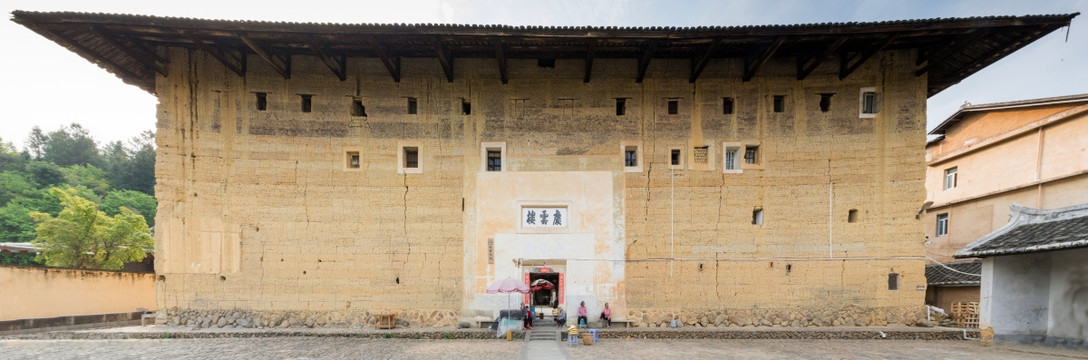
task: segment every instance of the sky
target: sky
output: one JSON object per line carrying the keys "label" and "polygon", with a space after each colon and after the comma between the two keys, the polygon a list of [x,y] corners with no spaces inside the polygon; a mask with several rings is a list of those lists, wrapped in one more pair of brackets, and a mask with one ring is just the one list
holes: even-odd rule
{"label": "sky", "polygon": [[[1071,26],[1052,33],[930,98],[927,105],[928,130],[933,128],[967,102],[974,104],[1088,93],[1088,0],[965,0],[925,0],[903,1],[852,0],[650,1],[614,0],[549,1],[385,0],[329,1],[325,0],[285,1],[184,0],[180,1],[132,0],[89,1],[85,0],[4,0],[0,8],[10,18],[12,10],[99,12],[219,19],[351,23],[445,23],[569,26],[721,26],[839,22],[854,22],[1003,15],[1086,13],[1074,19]],[[0,139],[21,149],[34,125],[48,132],[70,123],[80,123],[101,145],[118,140],[124,141],[155,127],[155,96],[120,81],[117,77],[58,45],[13,22],[4,21],[0,23],[0,36],[6,49],[0,59]]]}

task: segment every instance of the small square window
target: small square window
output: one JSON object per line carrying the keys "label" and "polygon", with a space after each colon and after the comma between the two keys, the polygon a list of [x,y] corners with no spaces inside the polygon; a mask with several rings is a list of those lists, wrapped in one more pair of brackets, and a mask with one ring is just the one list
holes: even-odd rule
{"label": "small square window", "polygon": [[708,159],[709,150],[709,146],[699,146],[693,148],[693,162],[699,164],[706,164]]}
{"label": "small square window", "polygon": [[763,223],[763,209],[759,208],[757,208],[753,210],[752,217],[752,224],[755,225],[762,225]]}
{"label": "small square window", "polygon": [[784,112],[784,100],[785,96],[783,95],[774,95],[773,98],[773,112],[778,113]]}
{"label": "small square window", "polygon": [[895,273],[891,273],[889,274],[888,275],[888,290],[898,290],[899,286],[899,274]]}
{"label": "small square window", "polygon": [[470,101],[466,99],[462,99],[461,102],[461,110],[462,115],[471,115],[472,111],[471,103]]}
{"label": "small square window", "polygon": [[419,154],[418,147],[404,147],[403,150],[404,155],[403,158],[403,167],[406,169],[419,169],[419,160],[418,158]]}
{"label": "small square window", "polygon": [[261,92],[256,92],[256,110],[261,111],[267,111],[267,93]]}
{"label": "small square window", "polygon": [[417,99],[412,97],[408,97],[410,98],[407,98],[407,113],[410,114],[417,114]]}
{"label": "small square window", "polygon": [[745,164],[758,164],[759,162],[758,146],[750,146],[745,147],[744,158]]}
{"label": "small square window", "polygon": [[308,113],[312,111],[312,96],[314,95],[300,95],[301,99],[301,111],[305,113]]}
{"label": "small square window", "polygon": [[643,157],[640,141],[620,141],[620,151],[623,158],[623,172],[643,172],[643,162],[641,158]]}
{"label": "small square window", "polygon": [[936,236],[945,236],[948,234],[949,218],[948,213],[944,213],[936,215]]}
{"label": "small square window", "polygon": [[360,153],[357,151],[350,151],[346,153],[346,167],[350,169],[356,169],[360,168]]}
{"label": "small square window", "polygon": [[958,167],[952,167],[944,171],[944,190],[949,190],[955,188],[957,185],[958,171]]}
{"label": "small square window", "polygon": [[622,98],[617,98],[616,101],[616,107],[615,111],[617,116],[621,116],[625,115],[626,105],[626,99]]}
{"label": "small square window", "polygon": [[678,100],[672,99],[674,100],[668,100],[667,105],[667,113],[670,114],[678,114]]}
{"label": "small square window", "polygon": [[364,117],[368,115],[366,113],[365,107],[359,99],[354,99],[352,102],[352,116],[360,116]]}
{"label": "small square window", "polygon": [[735,113],[734,112],[734,99],[731,97],[725,97],[724,99],[723,97],[722,108],[723,114],[727,114],[726,115]]}
{"label": "small square window", "polygon": [[848,212],[848,220],[847,218],[848,223],[853,223],[857,222],[858,218],[858,210],[856,209],[850,209]]}
{"label": "small square window", "polygon": [[822,93],[818,95],[820,95],[821,99],[819,103],[819,107],[821,112],[829,112],[831,104],[831,99],[834,93]]}
{"label": "small square window", "polygon": [[670,152],[670,164],[674,166],[681,165],[681,150],[679,149],[671,149]]}

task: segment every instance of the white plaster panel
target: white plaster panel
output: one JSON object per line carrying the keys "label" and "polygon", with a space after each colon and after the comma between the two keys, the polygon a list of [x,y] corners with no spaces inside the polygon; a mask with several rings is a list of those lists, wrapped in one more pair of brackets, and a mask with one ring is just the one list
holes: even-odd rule
{"label": "white plaster panel", "polygon": [[1047,327],[1050,285],[1051,258],[1049,253],[994,257],[993,262],[993,294],[990,308],[991,312],[990,323],[996,335],[1046,335]]}
{"label": "white plaster panel", "polygon": [[1069,339],[1077,339],[1088,341],[1088,261],[1088,249],[1077,249],[1073,250],[1053,252],[1053,269],[1050,280],[1049,305],[1049,319],[1048,336]]}

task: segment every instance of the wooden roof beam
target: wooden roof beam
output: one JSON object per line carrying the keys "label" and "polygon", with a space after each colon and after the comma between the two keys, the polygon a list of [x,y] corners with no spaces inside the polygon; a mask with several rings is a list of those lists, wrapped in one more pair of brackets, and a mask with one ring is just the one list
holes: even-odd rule
{"label": "wooden roof beam", "polygon": [[263,49],[255,42],[247,36],[243,34],[237,34],[237,37],[244,43],[259,57],[267,63],[278,73],[285,79],[290,79],[290,75],[286,63],[281,65],[275,61],[276,59],[272,57],[269,53]]}
{"label": "wooden roof beam", "polygon": [[839,79],[842,80],[849,76],[854,71],[859,68],[862,64],[892,43],[897,38],[897,34],[893,34],[877,45],[870,47],[851,59],[845,55],[841,58]]}
{"label": "wooden roof beam", "polygon": [[508,74],[507,63],[504,48],[504,46],[501,41],[494,40],[494,49],[501,80],[502,84],[508,84]]}
{"label": "wooden roof beam", "polygon": [[342,81],[346,81],[346,56],[341,56],[335,58],[335,59],[329,56],[324,50],[324,49],[312,41],[305,40],[305,43],[324,64]]}
{"label": "wooden roof beam", "polygon": [[[78,51],[77,53],[87,54],[88,57],[96,54],[92,49],[76,41],[69,40],[69,37],[65,37],[57,31],[47,29],[43,29],[40,31],[50,34],[57,42],[74,48]],[[143,77],[138,74],[128,70],[126,67],[116,62],[101,54],[97,54],[99,59],[111,66],[110,71],[114,71],[118,73],[122,76],[122,79],[127,78],[141,79]],[[153,91],[154,87],[154,79],[151,79],[151,89],[148,91]]]}
{"label": "wooden roof beam", "polygon": [[438,60],[446,77],[448,82],[451,83],[454,81],[454,74],[453,63],[454,59],[451,52],[446,47],[436,40],[430,38],[429,42],[434,51],[436,52]]}
{"label": "wooden roof beam", "polygon": [[168,71],[166,67],[167,61],[156,54],[145,52],[142,47],[132,44],[122,44],[119,39],[113,37],[94,26],[90,26],[89,31],[94,34],[107,43],[121,51],[143,63],[163,76],[168,76]]}
{"label": "wooden roof beam", "polygon": [[195,37],[190,37],[191,40],[194,46],[199,50],[203,51],[221,62],[226,67],[241,77],[245,77],[246,63],[244,54],[236,56],[233,54],[218,47],[210,45]]}
{"label": "wooden roof beam", "polygon": [[824,61],[828,58],[846,42],[847,38],[845,37],[839,38],[829,45],[820,53],[816,56],[805,60],[799,57],[798,60],[798,67],[797,80],[804,80],[809,75]]}
{"label": "wooden roof beam", "polygon": [[652,56],[658,45],[658,42],[650,42],[643,50],[643,54],[639,59],[636,79],[636,83],[642,83],[649,65]]}
{"label": "wooden roof beam", "polygon": [[392,57],[390,53],[381,45],[375,37],[372,36],[368,39],[375,52],[379,57],[385,67],[390,74],[394,81],[400,83],[401,75],[400,57]]}
{"label": "wooden roof beam", "polygon": [[697,58],[693,58],[689,79],[689,83],[695,83],[698,78],[709,62],[715,52],[722,42],[720,38],[715,38],[703,54]]}
{"label": "wooden roof beam", "polygon": [[957,51],[964,46],[979,41],[990,34],[990,29],[984,29],[975,31],[968,35],[953,39],[943,44],[938,48],[931,51],[926,51],[926,56],[924,61],[924,65],[915,72],[915,76],[920,76],[927,73],[932,66],[944,59],[949,51]]}
{"label": "wooden roof beam", "polygon": [[591,76],[592,66],[596,49],[598,42],[597,40],[592,40],[587,47],[584,69],[584,76],[583,83],[590,83]]}
{"label": "wooden roof beam", "polygon": [[784,43],[785,39],[780,37],[773,42],[766,48],[764,50],[759,58],[753,63],[748,63],[748,58],[745,59],[745,72],[742,81],[747,82],[751,80],[762,66],[770,59],[780,46]]}

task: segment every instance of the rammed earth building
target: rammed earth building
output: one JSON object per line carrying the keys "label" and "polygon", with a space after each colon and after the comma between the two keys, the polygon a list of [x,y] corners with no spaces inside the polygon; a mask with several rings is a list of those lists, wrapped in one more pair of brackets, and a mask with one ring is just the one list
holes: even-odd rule
{"label": "rammed earth building", "polygon": [[156,265],[160,322],[208,326],[208,317],[231,312],[229,324],[244,326],[308,326],[366,324],[377,314],[394,313],[404,326],[451,326],[460,321],[489,319],[508,304],[508,296],[486,294],[489,284],[508,277],[543,286],[530,298],[515,297],[513,303],[574,307],[584,300],[594,315],[609,302],[617,319],[638,326],[660,326],[675,318],[686,324],[815,326],[907,324],[922,316],[925,290],[923,224],[916,216],[925,199],[925,99],[1052,31],[1068,25],[1077,14],[857,23],[691,28],[528,27],[493,25],[360,25],[208,20],[128,15],[16,12],[14,20],[158,97]]}

